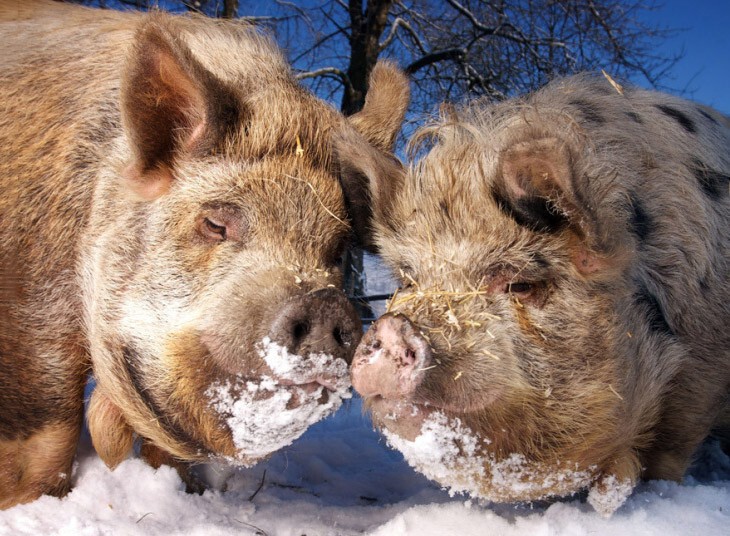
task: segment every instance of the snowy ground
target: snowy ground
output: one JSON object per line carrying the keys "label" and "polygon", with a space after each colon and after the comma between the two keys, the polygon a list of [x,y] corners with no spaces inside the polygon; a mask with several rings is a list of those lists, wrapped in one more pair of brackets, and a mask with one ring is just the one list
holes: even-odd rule
{"label": "snowy ground", "polygon": [[228,492],[208,491],[201,496],[187,494],[175,471],[165,468],[155,471],[136,458],[125,461],[111,473],[83,440],[72,491],[65,499],[44,497],[32,503],[0,512],[0,534],[25,535],[55,534],[70,535],[202,535],[247,534],[293,536],[371,534],[375,535],[460,536],[491,534],[510,535],[658,535],[726,536],[730,525],[730,460],[714,444],[707,447],[699,468],[681,485],[664,481],[642,484],[612,518],[605,520],[579,499],[547,505],[508,505],[480,504],[461,496],[452,497],[410,469],[397,452],[388,449],[362,412],[359,398],[348,402],[336,415],[313,426],[301,439],[253,468],[234,472],[228,480]]}
{"label": "snowy ground", "polygon": [[[412,470],[403,460],[400,454],[388,448],[362,411],[360,398],[349,399],[337,414],[312,426],[300,439],[253,468],[218,474],[221,482],[227,477],[227,492],[207,491],[201,496],[186,494],[178,475],[168,467],[155,471],[136,458],[128,460],[111,473],[94,453],[86,436],[82,439],[73,478],[74,490],[64,499],[44,497],[32,503],[0,512],[0,535],[206,535],[238,535],[303,536],[369,534],[375,535],[460,536],[492,534],[541,536],[560,535],[725,536],[730,533],[730,460],[714,443],[707,444],[697,465],[682,485],[666,482],[651,482],[640,485],[626,503],[609,519],[602,518],[586,503],[576,499],[550,504],[492,505],[449,494]],[[378,268],[368,267],[369,273],[376,273],[367,288],[370,293],[388,292],[390,282]]]}

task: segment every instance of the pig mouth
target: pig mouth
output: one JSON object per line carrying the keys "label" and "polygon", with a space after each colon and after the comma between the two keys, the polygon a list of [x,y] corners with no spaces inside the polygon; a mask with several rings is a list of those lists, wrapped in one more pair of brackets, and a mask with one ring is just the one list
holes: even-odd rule
{"label": "pig mouth", "polygon": [[311,381],[295,382],[286,378],[278,379],[278,385],[292,393],[292,398],[290,402],[287,406],[287,409],[294,409],[308,403],[314,402],[320,405],[327,404],[332,396],[337,396],[338,390],[335,379],[331,379],[318,377]]}
{"label": "pig mouth", "polygon": [[305,432],[309,426],[336,411],[345,399],[351,396],[348,381],[345,387],[329,378],[317,376],[305,379],[277,378],[263,375],[259,380],[249,381],[237,378],[212,384],[206,392],[211,408],[229,428],[235,451],[229,461],[237,464],[248,465],[291,443]]}

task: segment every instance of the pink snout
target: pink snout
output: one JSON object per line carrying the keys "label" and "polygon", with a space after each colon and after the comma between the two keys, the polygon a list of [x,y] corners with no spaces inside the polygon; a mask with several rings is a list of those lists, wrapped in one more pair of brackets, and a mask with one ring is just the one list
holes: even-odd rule
{"label": "pink snout", "polygon": [[431,366],[432,357],[429,344],[408,318],[402,315],[388,313],[373,323],[356,350],[351,370],[351,377],[354,388],[364,397],[373,397],[378,396],[388,399],[401,399],[410,400],[425,376],[425,370]]}

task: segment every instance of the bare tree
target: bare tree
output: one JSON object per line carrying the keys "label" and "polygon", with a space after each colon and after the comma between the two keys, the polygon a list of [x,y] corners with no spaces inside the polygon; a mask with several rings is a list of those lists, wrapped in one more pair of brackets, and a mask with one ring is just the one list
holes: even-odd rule
{"label": "bare tree", "polygon": [[[514,94],[535,89],[552,78],[578,71],[604,69],[617,79],[640,78],[654,86],[660,86],[679,58],[662,56],[656,52],[657,44],[673,32],[649,24],[647,15],[657,5],[637,0],[324,0],[305,9],[294,3],[279,0],[270,4],[271,15],[277,15],[280,22],[275,28],[280,41],[289,49],[292,63],[317,94],[333,100],[338,98],[345,114],[355,113],[363,106],[370,72],[379,58],[387,57],[397,60],[412,77],[414,94],[412,110],[416,115],[429,111],[439,102],[481,95],[498,101]],[[351,295],[362,295],[362,253],[351,250],[345,264],[346,288]]]}
{"label": "bare tree", "polygon": [[272,14],[289,11],[292,15],[276,28],[281,41],[290,49],[293,64],[318,93],[333,98],[340,94],[341,109],[352,114],[362,106],[369,73],[380,57],[394,58],[411,74],[414,86],[414,110],[420,112],[431,109],[435,103],[445,100],[457,100],[470,95],[484,95],[496,99],[535,89],[553,77],[583,70],[605,69],[618,79],[639,78],[659,88],[678,59],[656,53],[657,45],[673,31],[648,24],[648,15],[657,5],[639,0],[390,0],[326,0],[306,10],[281,0],[271,4]]}

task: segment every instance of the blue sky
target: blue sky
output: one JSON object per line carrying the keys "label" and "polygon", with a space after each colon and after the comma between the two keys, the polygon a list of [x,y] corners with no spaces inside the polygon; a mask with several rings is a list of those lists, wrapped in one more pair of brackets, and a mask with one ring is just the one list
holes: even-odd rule
{"label": "blue sky", "polygon": [[666,41],[660,51],[670,54],[684,51],[684,56],[671,73],[672,79],[666,81],[667,85],[679,91],[686,90],[685,96],[697,101],[714,107],[730,116],[730,0],[663,0],[663,6],[650,15],[650,20],[661,26],[682,29],[676,36]]}

